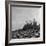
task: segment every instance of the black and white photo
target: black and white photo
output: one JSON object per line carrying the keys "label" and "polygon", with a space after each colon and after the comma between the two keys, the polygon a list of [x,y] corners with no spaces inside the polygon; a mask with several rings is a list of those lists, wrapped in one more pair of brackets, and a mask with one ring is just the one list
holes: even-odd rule
{"label": "black and white photo", "polygon": [[20,1],[17,1],[13,2],[9,2],[8,5],[8,44],[10,45],[14,44],[12,45],[17,44],[33,44],[36,43],[34,44],[41,43],[45,43],[45,12],[44,14],[45,10],[45,3],[39,2],[28,2]]}

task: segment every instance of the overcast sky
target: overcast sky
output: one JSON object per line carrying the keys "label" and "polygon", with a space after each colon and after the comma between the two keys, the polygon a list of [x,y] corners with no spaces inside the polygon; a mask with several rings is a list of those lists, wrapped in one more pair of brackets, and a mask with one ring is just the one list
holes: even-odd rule
{"label": "overcast sky", "polygon": [[13,31],[17,29],[19,29],[23,27],[25,23],[25,21],[32,20],[35,18],[38,23],[40,23],[40,15],[43,15],[39,12],[41,12],[40,9],[41,8],[32,8],[20,7],[12,7],[12,29]]}

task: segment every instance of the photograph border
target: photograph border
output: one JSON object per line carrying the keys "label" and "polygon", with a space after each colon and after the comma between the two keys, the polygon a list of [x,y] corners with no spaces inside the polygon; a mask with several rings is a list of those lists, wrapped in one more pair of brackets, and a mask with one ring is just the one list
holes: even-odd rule
{"label": "photograph border", "polygon": [[[43,2],[35,2],[23,1],[5,1],[5,5],[6,17],[6,31],[5,42],[5,46],[12,45],[19,45],[32,44],[41,44],[45,43],[45,3]],[[19,43],[12,43],[8,44],[8,5],[10,2],[17,3],[15,2],[19,3],[30,4],[36,4],[43,5],[43,41],[37,42],[31,42]]]}

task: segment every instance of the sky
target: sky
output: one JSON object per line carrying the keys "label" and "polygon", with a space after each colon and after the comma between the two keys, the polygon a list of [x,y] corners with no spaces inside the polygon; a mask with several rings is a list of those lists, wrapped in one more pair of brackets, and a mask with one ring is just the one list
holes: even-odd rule
{"label": "sky", "polygon": [[35,17],[35,19],[39,24],[40,22],[40,15],[43,15],[39,12],[41,12],[40,9],[41,8],[31,8],[33,7],[29,8],[30,7],[26,8],[28,7],[12,7],[12,31],[15,31],[13,30],[24,28],[22,27],[26,24],[25,20],[26,21],[32,20],[32,22]]}

